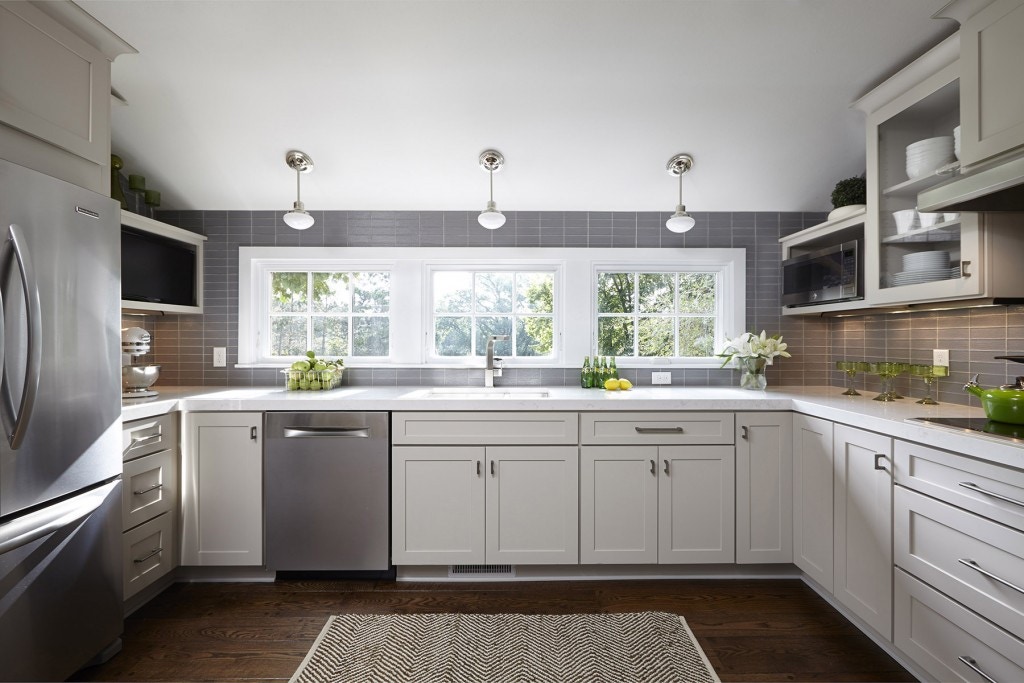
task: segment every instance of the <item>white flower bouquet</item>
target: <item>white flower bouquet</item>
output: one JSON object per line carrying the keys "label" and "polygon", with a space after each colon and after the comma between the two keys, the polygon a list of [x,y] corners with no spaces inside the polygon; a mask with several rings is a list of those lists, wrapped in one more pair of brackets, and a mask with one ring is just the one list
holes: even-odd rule
{"label": "white flower bouquet", "polygon": [[771,365],[777,356],[788,358],[792,355],[786,351],[788,345],[782,341],[783,337],[779,335],[768,336],[763,329],[759,336],[751,332],[746,332],[733,339],[727,341],[722,351],[716,355],[725,359],[721,366],[724,367],[732,360],[763,359],[767,365]]}

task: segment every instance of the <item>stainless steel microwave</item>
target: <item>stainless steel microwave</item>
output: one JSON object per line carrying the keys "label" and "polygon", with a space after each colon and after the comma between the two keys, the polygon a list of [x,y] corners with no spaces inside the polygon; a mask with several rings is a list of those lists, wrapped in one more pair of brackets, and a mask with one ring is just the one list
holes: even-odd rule
{"label": "stainless steel microwave", "polygon": [[790,258],[782,262],[782,306],[799,306],[863,299],[863,275],[859,256],[860,246],[859,241],[849,241]]}

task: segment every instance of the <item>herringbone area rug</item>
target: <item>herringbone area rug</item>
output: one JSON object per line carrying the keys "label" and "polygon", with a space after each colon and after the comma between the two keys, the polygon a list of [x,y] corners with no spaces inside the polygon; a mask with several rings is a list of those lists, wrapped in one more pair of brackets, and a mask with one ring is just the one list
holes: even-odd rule
{"label": "herringbone area rug", "polygon": [[291,681],[297,683],[347,682],[372,683],[527,683],[638,683],[715,682],[719,680],[681,616],[666,613],[645,612],[641,613],[554,615],[497,614],[345,615],[331,617]]}

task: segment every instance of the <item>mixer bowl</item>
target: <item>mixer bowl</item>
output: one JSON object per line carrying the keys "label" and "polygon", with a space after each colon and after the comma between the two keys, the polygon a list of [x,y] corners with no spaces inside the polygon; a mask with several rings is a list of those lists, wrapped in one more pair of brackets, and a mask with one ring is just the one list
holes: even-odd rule
{"label": "mixer bowl", "polygon": [[122,367],[122,388],[124,392],[144,392],[158,380],[161,365],[127,365]]}

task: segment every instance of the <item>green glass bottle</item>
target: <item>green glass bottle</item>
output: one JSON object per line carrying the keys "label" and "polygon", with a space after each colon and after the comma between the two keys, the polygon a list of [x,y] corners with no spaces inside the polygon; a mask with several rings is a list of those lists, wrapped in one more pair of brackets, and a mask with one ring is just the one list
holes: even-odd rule
{"label": "green glass bottle", "polygon": [[590,363],[590,356],[585,356],[581,371],[581,388],[591,388],[593,379],[593,375]]}
{"label": "green glass bottle", "polygon": [[603,389],[605,380],[608,378],[608,370],[605,357],[601,356],[599,362],[599,368],[594,386]]}
{"label": "green glass bottle", "polygon": [[610,365],[610,378],[619,379],[619,374],[617,370],[616,364],[615,357],[610,357],[609,361]]}

